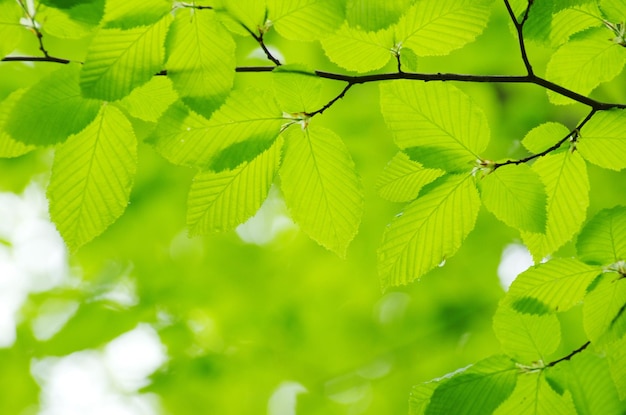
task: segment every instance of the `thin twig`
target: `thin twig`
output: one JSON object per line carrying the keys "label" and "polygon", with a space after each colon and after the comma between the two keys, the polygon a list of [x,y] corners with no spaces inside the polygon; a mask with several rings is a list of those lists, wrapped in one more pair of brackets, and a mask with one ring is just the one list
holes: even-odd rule
{"label": "thin twig", "polygon": [[508,0],[504,0],[504,2],[510,17],[515,27],[517,34],[518,41],[522,59],[528,74],[530,76],[534,75],[533,69],[528,56],[523,35],[523,28],[528,19],[531,8],[534,2],[533,0],[528,0],[528,4],[521,21],[518,21],[512,8]]}
{"label": "thin twig", "polygon": [[30,13],[26,4],[22,0],[18,0],[18,4],[20,5],[26,16],[30,21],[30,27],[35,34],[37,38],[39,46],[39,49],[43,54],[48,59],[50,56],[47,50],[44,46],[43,39],[43,33],[39,30],[37,21],[35,20],[34,15]]}
{"label": "thin twig", "polygon": [[521,159],[513,160],[508,160],[504,162],[500,163],[494,163],[492,171],[494,171],[499,168],[508,165],[517,165],[528,162],[537,158],[542,157],[556,150],[561,147],[561,145],[570,139],[576,139],[578,135],[580,130],[591,118],[595,114],[596,110],[592,109],[588,115],[578,124],[576,128],[571,131],[556,143],[552,146],[545,150],[541,152]]}
{"label": "thin twig", "polygon": [[545,366],[546,368],[551,367],[553,367],[559,363],[564,361],[568,361],[577,354],[580,353],[586,349],[591,343],[592,342],[588,341],[585,343],[580,347],[573,351],[567,355],[559,359],[549,363]]}
{"label": "thin twig", "polygon": [[350,88],[356,84],[350,83],[348,83],[340,93],[334,98],[321,108],[317,110],[310,113],[306,113],[307,117],[312,117],[318,114],[322,113],[332,106],[334,103],[343,98]]}
{"label": "thin twig", "polygon": [[0,59],[0,61],[5,62],[48,62],[64,64],[68,64],[72,62],[71,60],[49,56],[42,57],[20,56],[8,56]]}

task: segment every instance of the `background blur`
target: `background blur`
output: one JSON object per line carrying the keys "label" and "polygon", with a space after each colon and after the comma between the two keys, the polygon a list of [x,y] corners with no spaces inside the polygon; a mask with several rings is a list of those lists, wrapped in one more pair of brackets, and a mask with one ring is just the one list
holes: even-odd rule
{"label": "background blur", "polygon": [[[376,252],[384,227],[403,206],[383,201],[374,191],[377,177],[396,151],[379,111],[377,83],[354,87],[345,98],[315,120],[338,133],[350,148],[366,190],[365,217],[344,261],[311,241],[292,223],[276,187],[258,215],[232,233],[188,238],[184,226],[186,197],[193,171],[169,164],[146,145],[140,146],[138,174],[129,207],[123,217],[101,236],[70,257],[47,215],[45,188],[53,155],[50,151],[37,151],[19,158],[0,161],[0,386],[0,414],[227,414],[310,415],[407,414],[410,386],[445,374],[500,351],[491,329],[491,317],[508,281],[530,264],[516,232],[482,210],[476,227],[459,252],[444,265],[410,286],[381,293],[376,270]],[[588,111],[584,106],[551,107],[543,89],[530,85],[456,84],[484,108],[491,125],[492,142],[485,156],[494,159],[524,156],[520,141],[530,129],[546,121],[559,121],[572,128]],[[477,41],[445,58],[419,59],[420,72],[455,72],[479,74],[523,74],[517,43],[503,5],[496,1],[489,27]],[[626,203],[626,186],[621,175],[589,165],[591,188],[590,216],[602,208]],[[345,72],[327,61],[318,44],[287,42],[271,31],[266,42],[288,63],[306,63],[314,69]],[[0,99],[59,67],[54,64],[0,63]],[[44,31],[49,51],[54,56],[82,59],[90,37],[67,42]],[[626,103],[626,76],[596,90],[594,97]],[[239,39],[239,65],[266,64],[252,39]],[[543,74],[550,50],[530,43],[530,56],[537,73]],[[267,85],[268,74],[238,74],[237,85]],[[24,36],[18,53],[37,55],[36,36]],[[563,352],[580,344],[576,327],[564,335]],[[344,84],[325,80],[323,93],[331,100]],[[135,120],[137,135],[144,139],[155,125]],[[563,256],[573,252],[571,243],[559,251]]]}

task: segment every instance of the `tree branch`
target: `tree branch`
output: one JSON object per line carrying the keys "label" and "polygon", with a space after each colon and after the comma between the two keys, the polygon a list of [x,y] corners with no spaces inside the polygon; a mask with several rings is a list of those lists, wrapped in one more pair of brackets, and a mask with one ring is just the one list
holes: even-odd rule
{"label": "tree branch", "polygon": [[553,367],[560,363],[564,361],[568,361],[577,354],[580,353],[586,349],[591,343],[592,342],[588,341],[585,343],[580,347],[573,351],[567,355],[559,359],[549,363],[544,367],[546,368]]}
{"label": "tree branch", "polygon": [[68,64],[72,62],[72,61],[66,59],[54,57],[49,55],[44,57],[20,56],[8,56],[0,59],[1,62],[48,62],[64,64]]}
{"label": "tree branch", "polygon": [[353,83],[348,83],[340,93],[334,98],[321,108],[317,110],[310,113],[306,113],[307,117],[312,117],[318,114],[322,113],[333,105],[334,103],[343,98],[350,88],[356,84]]}
{"label": "tree branch", "polygon": [[47,50],[44,46],[43,41],[43,34],[39,29],[38,24],[34,17],[34,13],[31,14],[26,4],[21,0],[16,0],[24,12],[25,16],[30,20],[30,28],[36,36],[39,44],[39,49],[47,59],[50,56]]}

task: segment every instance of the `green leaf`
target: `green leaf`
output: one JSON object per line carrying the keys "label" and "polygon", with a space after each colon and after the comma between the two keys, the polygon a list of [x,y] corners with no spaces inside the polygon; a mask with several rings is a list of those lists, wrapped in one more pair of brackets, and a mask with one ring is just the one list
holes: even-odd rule
{"label": "green leaf", "polygon": [[269,18],[272,22],[273,26],[280,35],[291,40],[297,40],[310,41],[323,38],[336,30],[342,23],[344,16],[344,5],[342,1],[332,0],[268,0],[267,3]]}
{"label": "green leaf", "polygon": [[577,152],[566,151],[561,153],[546,155],[532,165],[533,170],[539,174],[546,188],[546,192],[548,197],[546,233],[539,233],[521,232],[522,239],[537,262],[548,255],[554,252],[564,244],[569,241],[580,228],[585,218],[589,200],[589,183],[585,161]]}
{"label": "green leaf", "polygon": [[529,12],[527,21],[524,25],[524,39],[537,42],[541,44],[546,43],[550,40],[553,13],[556,1],[537,1],[532,4]]}
{"label": "green leaf", "polygon": [[615,325],[623,315],[626,302],[626,279],[620,278],[620,274],[612,273],[606,273],[602,278],[598,284],[585,298],[583,309],[583,322],[586,333],[591,342],[601,347],[602,342],[606,344],[619,339],[621,335],[612,331]]}
{"label": "green leaf", "polygon": [[518,368],[508,357],[495,355],[477,363],[465,371],[452,377],[444,382],[433,392],[430,403],[425,411],[425,415],[481,415],[491,413],[513,392],[516,384]]}
{"label": "green leaf", "polygon": [[427,407],[428,407],[431,398],[436,388],[439,386],[440,382],[435,380],[413,386],[410,396],[409,403],[409,415],[424,415]]}
{"label": "green leaf", "polygon": [[61,39],[80,39],[90,35],[97,29],[97,26],[104,13],[104,0],[98,0],[76,5],[70,8],[62,9],[40,6],[37,12],[37,18],[38,22],[43,22],[42,27],[44,34],[44,40],[48,34]]}
{"label": "green leaf", "polygon": [[481,191],[481,199],[486,208],[507,225],[519,230],[541,233],[545,231],[546,223],[546,194],[544,186],[537,173],[524,164],[501,167],[487,175],[479,182]]}
{"label": "green leaf", "polygon": [[[588,31],[573,40],[566,43],[553,54],[547,66],[546,73],[547,79],[583,95],[587,95],[601,83],[609,81],[619,74],[622,70],[626,57],[622,48],[608,39],[609,32],[603,28],[597,28]],[[573,103],[575,101],[548,90],[548,95],[552,103],[561,105]]]}
{"label": "green leaf", "polygon": [[407,154],[399,151],[391,161],[387,164],[376,185],[379,195],[388,200],[394,202],[407,202],[416,198],[423,187],[444,174],[442,170],[424,168],[420,163],[411,160]]}
{"label": "green leaf", "polygon": [[577,148],[582,156],[589,161],[601,167],[617,170],[621,170],[626,168],[626,138],[623,132],[626,127],[626,110],[613,109],[615,110],[603,111],[595,114],[591,120],[582,127],[579,139],[578,138]]}
{"label": "green leaf", "polygon": [[519,313],[502,302],[494,316],[493,325],[494,333],[500,342],[503,352],[517,361],[529,365],[539,362],[546,362],[546,357],[556,351],[560,343],[561,337],[560,323],[556,315],[532,315]]}
{"label": "green leaf", "polygon": [[563,44],[573,35],[594,26],[600,26],[603,22],[597,17],[601,14],[595,1],[585,3],[574,7],[565,9],[555,14],[552,20],[552,26],[550,38],[550,42],[553,47],[559,46]]}
{"label": "green leaf", "polygon": [[429,190],[405,208],[404,212],[397,216],[385,231],[378,253],[379,269],[383,288],[405,284],[419,278],[445,260],[455,254],[468,234],[473,229],[480,206],[480,199],[472,175],[448,175],[439,179],[429,186]]}
{"label": "green leaf", "polygon": [[15,49],[19,45],[22,34],[26,29],[20,25],[20,19],[22,16],[22,12],[16,1],[10,0],[0,0],[0,39],[3,39],[0,43],[0,58],[3,58]]}
{"label": "green leaf", "polygon": [[235,33],[247,36],[252,33],[259,36],[259,28],[265,27],[266,15],[266,0],[215,0],[213,4],[214,8],[219,14],[227,28]]}
{"label": "green leaf", "polygon": [[620,400],[626,400],[626,337],[624,337],[618,341],[608,344],[605,348],[611,377],[617,390]]}
{"label": "green leaf", "polygon": [[99,101],[83,98],[78,87],[78,80],[79,66],[70,64],[46,76],[24,93],[20,100],[16,103],[6,125],[6,132],[15,139],[24,143],[42,146],[55,144],[66,140],[69,135],[77,133],[86,127],[96,116],[101,105]]}
{"label": "green leaf", "polygon": [[80,85],[83,95],[90,98],[97,98],[109,101],[120,99],[128,95],[133,89],[146,83],[158,72],[162,69],[164,57],[164,42],[166,32],[171,19],[167,16],[153,25],[136,27],[131,29],[105,28],[99,30],[94,37],[87,51],[87,55],[80,77]]}
{"label": "green leaf", "polygon": [[422,0],[415,3],[400,20],[396,28],[396,38],[406,47],[410,48],[419,56],[446,55],[452,51],[459,48],[472,41],[483,31],[487,24],[491,9],[489,0]]}
{"label": "green leaf", "polygon": [[375,32],[369,32],[356,28],[352,28],[345,22],[339,30],[322,40],[322,45],[326,54],[331,61],[346,69],[362,73],[379,69],[386,65],[391,57],[394,46],[394,42],[393,31],[385,28]]}
{"label": "green leaf", "polygon": [[375,31],[386,28],[397,22],[403,13],[411,6],[412,0],[389,0],[384,2],[377,0],[348,0],[346,6],[346,21],[353,27],[359,27],[366,31]]}
{"label": "green leaf", "polygon": [[160,20],[172,10],[172,2],[169,0],[143,0],[139,2],[132,2],[125,0],[106,0],[105,14],[103,21],[104,27],[109,28],[129,29],[141,26],[150,26]]}
{"label": "green leaf", "polygon": [[402,70],[405,71],[413,72],[417,71],[418,63],[418,58],[416,54],[410,49],[403,46],[400,50],[400,62]]}
{"label": "green leaf", "polygon": [[562,394],[557,393],[546,380],[544,371],[539,372],[527,372],[519,375],[515,389],[509,399],[504,402],[494,413],[494,415],[578,415],[569,390]]}
{"label": "green leaf", "polygon": [[612,20],[615,22],[623,22],[626,16],[626,5],[620,0],[600,0],[600,7],[603,13],[607,18]]}
{"label": "green leaf", "polygon": [[396,144],[402,149],[409,148],[417,161],[430,168],[439,168],[450,171],[468,171],[488,145],[490,132],[486,117],[480,108],[476,106],[464,92],[447,83],[418,83],[410,81],[396,81],[381,84],[381,110],[388,126],[394,135]]}
{"label": "green leaf", "polygon": [[32,151],[35,147],[31,145],[27,145],[12,138],[10,134],[4,130],[5,125],[16,103],[23,95],[26,91],[26,89],[21,89],[13,92],[3,101],[0,104],[0,157],[4,157],[8,158],[17,157]]}
{"label": "green leaf", "polygon": [[158,76],[153,78],[145,84],[133,90],[128,96],[117,102],[119,106],[127,110],[130,115],[139,119],[150,122],[157,122],[161,116],[178,98],[177,94],[173,89],[172,82],[166,77]]}
{"label": "green leaf", "polygon": [[547,122],[536,127],[529,131],[522,141],[523,146],[531,152],[535,154],[540,153],[551,147],[571,132],[562,124],[554,122]]}
{"label": "green leaf", "polygon": [[[517,299],[529,297],[537,300],[549,307],[553,311],[565,311],[579,303],[583,299],[590,284],[603,271],[598,267],[594,267],[583,263],[575,259],[565,258],[558,258],[531,268],[519,275],[511,285],[507,297],[510,301]],[[518,311],[527,312],[531,311],[518,308]]]}
{"label": "green leaf", "polygon": [[350,242],[357,233],[363,210],[363,191],[351,157],[341,138],[331,131],[324,128],[310,125],[304,130],[294,125],[284,132],[286,146],[283,164],[280,170],[281,186],[287,205],[295,222],[313,239],[321,245],[343,257]]}
{"label": "green leaf", "polygon": [[172,81],[175,88],[183,100],[190,108],[199,113],[207,116],[223,102],[233,86],[236,62],[235,55],[235,43],[231,36],[217,20],[213,11],[207,10],[184,9],[179,10],[168,34],[167,43],[167,75]]}
{"label": "green leaf", "polygon": [[580,260],[592,264],[610,265],[626,259],[626,207],[618,206],[611,209],[605,209],[594,216],[585,226],[578,237],[577,243],[576,247]]}
{"label": "green leaf", "polygon": [[175,103],[163,116],[159,122],[155,131],[154,141],[157,151],[172,163],[191,166],[216,169],[217,164],[224,164],[224,156],[231,158],[234,151],[242,156],[238,159],[234,159],[223,167],[233,168],[245,161],[250,161],[257,155],[271,146],[278,134],[284,121],[280,110],[272,97],[263,91],[252,89],[233,91],[223,106],[213,114],[209,120],[195,113],[180,103]]}
{"label": "green leaf", "polygon": [[245,162],[233,170],[226,170],[216,173],[210,171],[198,173],[194,178],[189,195],[188,202],[187,225],[191,235],[204,234],[219,231],[231,230],[251,217],[260,207],[267,195],[279,166],[282,144],[280,137],[269,149],[249,162]]}
{"label": "green leaf", "polygon": [[272,71],[273,89],[276,99],[284,112],[296,114],[296,113],[313,112],[322,106],[320,95],[322,81],[313,71],[302,65],[282,65]]}
{"label": "green leaf", "polygon": [[575,355],[572,359],[560,363],[550,370],[550,378],[554,377],[571,393],[578,415],[615,414],[623,413],[623,406],[620,401],[607,364],[607,358],[599,356],[587,350]]}
{"label": "green leaf", "polygon": [[50,202],[50,216],[69,248],[74,251],[100,234],[122,214],[127,206],[137,163],[136,140],[130,123],[120,110],[110,105],[103,105],[95,120],[83,131],[71,137],[63,144],[57,148],[48,191],[48,198]]}

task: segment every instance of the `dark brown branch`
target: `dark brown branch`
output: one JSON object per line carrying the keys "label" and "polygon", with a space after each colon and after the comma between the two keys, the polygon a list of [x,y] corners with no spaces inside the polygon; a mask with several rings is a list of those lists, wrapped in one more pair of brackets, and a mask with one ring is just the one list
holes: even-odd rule
{"label": "dark brown branch", "polygon": [[281,62],[275,57],[272,54],[267,47],[264,41],[264,31],[260,29],[258,35],[255,33],[242,23],[240,23],[243,28],[255,39],[266,55],[269,60],[273,62],[276,66],[280,66]]}
{"label": "dark brown branch", "polygon": [[577,349],[573,351],[567,355],[559,359],[549,363],[545,366],[546,368],[551,367],[553,367],[561,362],[566,361],[568,361],[577,354],[580,353],[586,349],[591,343],[592,342],[588,341],[587,342]]}
{"label": "dark brown branch", "polygon": [[20,56],[8,56],[0,59],[1,62],[48,62],[64,64],[68,64],[72,62],[72,61],[66,59],[49,56],[42,57]]}
{"label": "dark brown branch", "polygon": [[192,8],[198,10],[203,10],[208,9],[210,10],[215,9],[211,6],[205,6],[192,4],[186,3],[180,3],[180,6],[187,8]]}
{"label": "dark brown branch", "polygon": [[25,15],[30,21],[30,28],[36,36],[39,44],[39,49],[47,59],[50,56],[47,50],[44,46],[43,41],[43,33],[39,30],[38,25],[33,14],[32,16],[28,10],[28,7],[24,4],[22,0],[18,0],[18,3],[22,9]]}
{"label": "dark brown branch", "polygon": [[510,17],[516,29],[519,47],[521,54],[522,59],[525,67],[529,76],[531,76],[534,74],[533,69],[528,56],[523,35],[523,28],[529,16],[530,10],[534,2],[533,0],[528,0],[528,4],[521,21],[518,21],[512,8],[508,0],[504,0],[504,2]]}
{"label": "dark brown branch", "polygon": [[508,165],[517,165],[528,162],[537,158],[542,157],[560,148],[562,144],[569,140],[576,140],[578,136],[580,130],[591,118],[595,114],[596,110],[592,108],[592,111],[579,123],[575,129],[571,131],[556,143],[552,146],[545,150],[541,152],[521,159],[515,160],[507,160],[506,162],[498,163],[494,163],[492,171],[494,171],[499,168]]}

